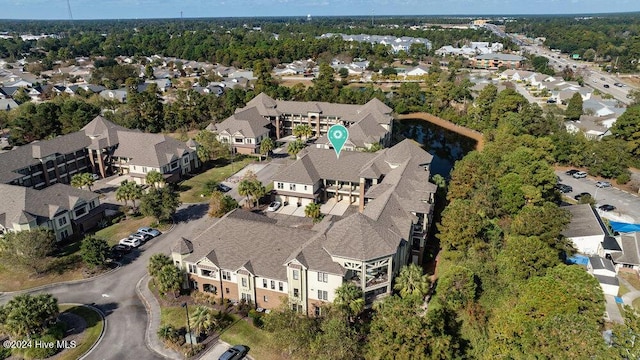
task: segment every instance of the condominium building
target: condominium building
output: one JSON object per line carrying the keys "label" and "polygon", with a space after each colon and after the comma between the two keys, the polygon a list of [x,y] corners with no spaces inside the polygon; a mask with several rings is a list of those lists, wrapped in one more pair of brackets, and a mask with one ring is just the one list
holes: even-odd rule
{"label": "condominium building", "polygon": [[[219,298],[250,301],[258,307],[266,309],[276,308],[284,301],[295,310],[311,314],[319,314],[321,304],[335,300],[335,290],[345,282],[351,282],[362,289],[367,304],[391,294],[393,280],[403,266],[411,262],[421,264],[432,219],[433,197],[437,187],[429,181],[431,156],[410,140],[405,140],[391,148],[382,150],[375,154],[353,153],[370,157],[348,157],[349,161],[354,168],[360,169],[363,180],[353,181],[349,186],[358,186],[350,193],[358,193],[358,208],[346,217],[328,216],[310,229],[281,225],[274,219],[237,209],[217,220],[207,229],[190,239],[180,238],[172,250],[173,262],[187,272],[190,288],[210,293]],[[329,175],[321,165],[317,167],[324,178],[319,175],[315,164],[302,164],[324,159],[322,155],[301,158],[283,172],[311,171],[313,178],[321,179],[307,183],[294,183],[303,191],[324,194],[332,186],[323,181],[336,179],[338,175]],[[323,152],[336,154],[331,150],[312,149],[313,152]],[[339,163],[336,172],[346,168]]]}
{"label": "condominium building", "polygon": [[320,148],[331,148],[325,135],[332,125],[341,124],[349,128],[349,140],[345,145],[344,150],[355,150],[359,148],[365,149],[377,144],[388,146],[390,142],[393,123],[392,109],[387,106],[378,99],[374,99],[363,105],[342,104],[323,102],[308,102],[275,100],[264,93],[260,93],[232,116],[218,124],[210,124],[207,129],[217,133],[218,141],[230,143],[234,150],[240,153],[258,153],[261,140],[270,136],[278,140],[292,134],[295,127],[299,125],[307,125],[311,127],[313,136],[318,138],[317,143]]}

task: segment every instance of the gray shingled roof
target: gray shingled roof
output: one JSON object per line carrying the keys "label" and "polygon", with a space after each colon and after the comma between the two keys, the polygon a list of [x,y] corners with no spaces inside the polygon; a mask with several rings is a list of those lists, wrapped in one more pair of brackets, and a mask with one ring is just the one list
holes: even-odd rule
{"label": "gray shingled roof", "polygon": [[22,223],[37,218],[49,219],[53,217],[61,211],[68,210],[72,210],[79,202],[83,201],[87,203],[99,197],[97,194],[89,191],[74,188],[70,186],[62,184],[56,184],[46,188],[39,190],[14,185],[0,184],[0,211],[3,221],[2,225],[6,227],[12,227],[12,223]]}
{"label": "gray shingled roof", "polygon": [[172,248],[171,251],[182,255],[185,255],[190,253],[193,252],[193,245],[191,241],[183,237],[182,236]]}
{"label": "gray shingled roof", "polygon": [[128,164],[155,167],[161,167],[166,165],[190,152],[194,152],[185,143],[168,136],[161,134],[153,134],[129,131],[117,131],[119,144],[114,153],[115,156],[129,158],[132,160]]}
{"label": "gray shingled roof", "polygon": [[355,213],[336,223],[327,231],[323,246],[331,255],[357,260],[367,260],[374,259],[395,254],[400,243],[401,239],[381,224],[360,213]]}
{"label": "gray shingled roof", "polygon": [[602,224],[593,208],[588,204],[581,204],[577,205],[573,205],[564,207],[563,208],[571,213],[571,220],[566,229],[561,233],[568,238],[604,235],[606,234]]}
{"label": "gray shingled roof", "polygon": [[624,234],[621,235],[620,240],[622,249],[622,253],[613,253],[612,256],[613,259],[616,263],[634,265],[640,265],[640,235],[639,231],[634,233]]}
{"label": "gray shingled roof", "polygon": [[269,133],[269,129],[266,127],[270,125],[270,121],[266,119],[261,115],[256,107],[250,107],[235,113],[220,123],[213,126],[218,134],[225,131],[231,135],[239,132],[246,137],[250,137],[255,138]]}
{"label": "gray shingled roof", "polygon": [[599,256],[592,256],[588,258],[591,265],[594,270],[608,270],[615,273],[615,269],[614,265],[612,261],[608,259],[605,259]]}

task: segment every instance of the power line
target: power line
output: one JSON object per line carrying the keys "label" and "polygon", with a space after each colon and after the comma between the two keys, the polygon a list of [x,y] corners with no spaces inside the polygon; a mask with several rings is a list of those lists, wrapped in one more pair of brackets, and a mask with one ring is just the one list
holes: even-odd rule
{"label": "power line", "polygon": [[68,12],[69,20],[73,20],[73,17],[71,8],[70,4],[70,0],[67,0],[67,8]]}

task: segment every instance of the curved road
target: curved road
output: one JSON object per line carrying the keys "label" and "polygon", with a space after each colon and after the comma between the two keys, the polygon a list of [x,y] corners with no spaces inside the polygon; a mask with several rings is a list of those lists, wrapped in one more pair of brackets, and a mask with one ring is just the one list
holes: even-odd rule
{"label": "curved road", "polygon": [[[136,294],[135,288],[137,283],[146,273],[146,266],[150,257],[156,253],[163,253],[168,254],[170,248],[180,236],[188,237],[192,234],[202,231],[213,222],[206,215],[207,204],[188,204],[179,208],[176,217],[176,226],[169,232],[149,241],[137,251],[132,252],[124,261],[123,266],[115,271],[104,276],[78,284],[66,284],[54,285],[49,288],[34,291],[30,293],[50,293],[57,298],[60,303],[73,303],[92,304],[102,310],[105,315],[108,326],[101,342],[86,359],[125,359],[134,357],[138,360],[155,359],[163,359],[160,355],[147,348],[144,338],[147,327],[148,317],[144,306]],[[14,294],[5,294],[0,297],[0,304],[8,301]]]}

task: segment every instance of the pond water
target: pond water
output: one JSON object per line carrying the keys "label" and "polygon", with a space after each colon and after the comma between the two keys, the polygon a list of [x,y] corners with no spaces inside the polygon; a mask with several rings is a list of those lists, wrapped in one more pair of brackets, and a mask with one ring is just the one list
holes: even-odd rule
{"label": "pond water", "polygon": [[431,166],[431,173],[440,175],[447,179],[450,179],[450,173],[454,166],[456,161],[461,159],[469,152],[474,150],[476,145],[476,141],[455,132],[450,131],[424,120],[416,119],[408,119],[393,123],[396,130],[406,137],[414,140],[421,144],[424,150],[428,152],[434,156]]}

